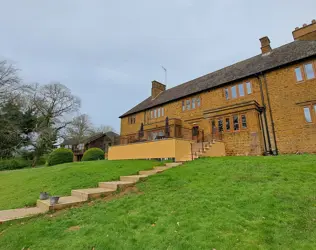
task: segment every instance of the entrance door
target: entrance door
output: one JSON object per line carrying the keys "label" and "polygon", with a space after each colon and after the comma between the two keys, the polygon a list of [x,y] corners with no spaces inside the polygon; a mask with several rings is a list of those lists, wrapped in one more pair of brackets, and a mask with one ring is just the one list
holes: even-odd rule
{"label": "entrance door", "polygon": [[199,126],[194,126],[192,129],[192,140],[197,141],[198,143],[199,131]]}

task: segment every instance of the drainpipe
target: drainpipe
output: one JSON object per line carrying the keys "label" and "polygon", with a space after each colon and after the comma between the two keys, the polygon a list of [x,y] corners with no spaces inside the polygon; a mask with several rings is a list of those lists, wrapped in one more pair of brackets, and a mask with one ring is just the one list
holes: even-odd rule
{"label": "drainpipe", "polygon": [[263,91],[262,82],[259,76],[257,74],[255,75],[259,82],[261,97],[263,107],[263,111],[264,119],[265,126],[263,126],[263,128],[265,127],[265,129],[262,130],[265,131],[267,136],[268,146],[270,155],[271,153],[272,155],[272,150],[270,136],[268,127],[266,111],[266,106],[264,100],[264,96]]}
{"label": "drainpipe", "polygon": [[262,131],[264,143],[265,152],[269,151],[267,149],[267,144],[265,134],[264,135],[263,121],[262,117],[263,109],[260,109],[260,113],[259,118],[260,116],[260,120],[259,123],[260,121],[260,126]]}
{"label": "drainpipe", "polygon": [[261,73],[263,77],[265,88],[267,95],[267,99],[269,110],[271,123],[272,125],[273,141],[274,139],[275,150],[274,154],[277,155],[278,155],[278,149],[276,139],[275,127],[273,118],[271,106],[270,101],[268,89],[266,78],[266,77],[261,71]]}

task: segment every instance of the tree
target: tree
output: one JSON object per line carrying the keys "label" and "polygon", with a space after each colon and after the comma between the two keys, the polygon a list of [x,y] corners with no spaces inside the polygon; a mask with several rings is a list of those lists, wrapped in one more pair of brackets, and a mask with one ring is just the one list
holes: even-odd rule
{"label": "tree", "polygon": [[115,131],[113,127],[108,125],[101,125],[97,127],[92,128],[94,129],[93,130],[92,134],[100,133],[104,133],[112,131],[114,132]]}
{"label": "tree", "polygon": [[93,131],[93,126],[88,115],[84,114],[81,114],[73,119],[70,125],[68,126],[67,131],[67,136],[77,140],[77,141],[81,143],[84,139],[86,137],[90,135]]}
{"label": "tree", "polygon": [[72,94],[70,90],[65,86],[59,83],[53,83],[41,86],[36,85],[33,91],[33,106],[36,111],[37,117],[38,115],[36,130],[31,139],[32,143],[31,144],[34,148],[34,153],[33,166],[35,166],[38,158],[43,154],[51,150],[57,138],[59,132],[72,122],[68,120],[66,116],[76,111],[80,108],[80,99]]}
{"label": "tree", "polygon": [[12,96],[16,94],[16,91],[20,89],[21,88],[20,79],[17,74],[18,69],[17,69],[6,61],[0,61],[0,106],[4,106],[3,105],[7,100],[11,98],[12,100]]}

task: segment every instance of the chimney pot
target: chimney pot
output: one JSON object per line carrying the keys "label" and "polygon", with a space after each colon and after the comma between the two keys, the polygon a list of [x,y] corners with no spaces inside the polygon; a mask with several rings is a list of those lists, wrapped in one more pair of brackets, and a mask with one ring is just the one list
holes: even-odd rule
{"label": "chimney pot", "polygon": [[266,36],[264,37],[263,37],[259,39],[261,43],[261,48],[262,54],[265,54],[272,51],[272,49],[270,45],[270,39]]}

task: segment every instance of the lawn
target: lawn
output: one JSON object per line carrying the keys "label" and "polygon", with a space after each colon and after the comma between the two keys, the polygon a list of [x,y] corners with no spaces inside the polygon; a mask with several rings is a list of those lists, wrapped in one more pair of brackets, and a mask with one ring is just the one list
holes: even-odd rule
{"label": "lawn", "polygon": [[7,249],[57,249],[166,249],[316,249],[316,156],[302,155],[296,156],[261,157],[231,157],[200,159],[151,177],[137,185],[138,191],[106,202],[101,200],[80,207],[62,211],[52,215],[44,215],[0,225],[0,249]]}
{"label": "lawn", "polygon": [[35,205],[41,191],[48,191],[50,194],[63,195],[70,195],[72,189],[91,187],[96,187],[100,181],[114,180],[119,179],[119,176],[124,175],[136,174],[139,170],[150,169],[159,162],[152,161],[110,161],[102,160],[104,161],[83,162],[79,162],[63,164],[50,167],[42,167],[31,169],[26,169],[10,171],[0,171],[0,210]]}

